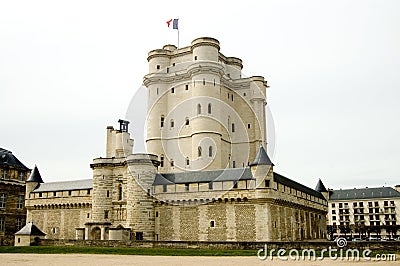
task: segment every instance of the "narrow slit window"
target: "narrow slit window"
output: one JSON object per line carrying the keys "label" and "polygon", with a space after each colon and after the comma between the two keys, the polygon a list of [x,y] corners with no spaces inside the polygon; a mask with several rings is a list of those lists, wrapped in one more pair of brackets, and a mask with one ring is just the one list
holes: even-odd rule
{"label": "narrow slit window", "polygon": [[161,116],[160,121],[160,126],[163,127],[164,127],[164,120],[165,120],[164,116]]}
{"label": "narrow slit window", "polygon": [[197,114],[200,115],[201,113],[201,106],[199,103],[197,106]]}
{"label": "narrow slit window", "polygon": [[212,110],[212,106],[210,102],[208,105],[208,114],[211,114]]}
{"label": "narrow slit window", "polygon": [[201,146],[198,146],[198,157],[201,157],[202,155],[202,150]]}

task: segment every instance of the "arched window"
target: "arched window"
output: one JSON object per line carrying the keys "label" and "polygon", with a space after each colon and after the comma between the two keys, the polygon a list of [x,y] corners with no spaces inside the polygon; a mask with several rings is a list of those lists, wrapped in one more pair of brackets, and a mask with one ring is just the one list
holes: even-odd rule
{"label": "arched window", "polygon": [[185,120],[185,125],[189,125],[189,118],[186,117]]}
{"label": "arched window", "polygon": [[198,157],[201,157],[202,155],[202,150],[201,146],[198,146]]}
{"label": "arched window", "polygon": [[160,167],[164,167],[164,157],[162,154],[160,157]]}
{"label": "arched window", "polygon": [[213,155],[213,150],[212,146],[209,146],[209,157],[212,157]]}
{"label": "arched window", "polygon": [[197,106],[197,114],[201,114],[201,106],[199,103]]}
{"label": "arched window", "polygon": [[208,114],[211,114],[212,108],[211,103],[209,103],[208,106]]}
{"label": "arched window", "polygon": [[164,127],[164,116],[162,115],[160,119],[160,126],[163,127]]}
{"label": "arched window", "polygon": [[174,126],[174,121],[172,118],[170,121],[170,127],[173,128]]}

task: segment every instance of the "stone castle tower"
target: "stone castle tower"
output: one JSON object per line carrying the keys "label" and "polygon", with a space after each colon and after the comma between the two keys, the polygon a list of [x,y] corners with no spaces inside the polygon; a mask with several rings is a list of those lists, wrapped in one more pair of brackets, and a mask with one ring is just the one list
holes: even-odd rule
{"label": "stone castle tower", "polygon": [[190,46],[178,49],[173,45],[167,45],[160,49],[154,50],[148,53],[149,74],[144,77],[144,84],[148,90],[148,113],[146,145],[148,153],[158,155],[161,164],[159,169],[161,173],[219,169],[243,167],[248,166],[254,159],[260,144],[266,148],[266,121],[265,114],[267,82],[260,76],[245,78],[241,75],[242,60],[235,57],[226,57],[220,51],[220,46],[218,40],[212,38],[203,37],[194,40]]}
{"label": "stone castle tower", "polygon": [[106,156],[92,160],[93,179],[62,182],[44,183],[37,169],[27,183],[27,201],[28,217],[47,233],[48,238],[99,240],[200,241],[288,241],[325,238],[327,201],[321,193],[274,172],[272,162],[266,153],[266,116],[265,111],[267,82],[260,76],[246,78],[241,75],[242,61],[237,58],[224,56],[219,50],[219,42],[212,38],[198,38],[193,41],[190,46],[178,49],[171,44],[149,53],[149,74],[143,78],[148,91],[146,154],[132,154],[133,142],[128,131],[128,121],[119,120],[120,128],[106,127]]}

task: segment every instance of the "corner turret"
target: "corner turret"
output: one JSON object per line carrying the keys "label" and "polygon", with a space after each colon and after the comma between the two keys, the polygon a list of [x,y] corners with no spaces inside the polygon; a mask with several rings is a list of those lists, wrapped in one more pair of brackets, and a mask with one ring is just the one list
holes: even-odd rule
{"label": "corner turret", "polygon": [[26,193],[25,195],[27,200],[29,198],[29,194],[36,188],[37,188],[40,183],[44,183],[41,176],[39,171],[36,165],[35,166],[32,172],[29,177],[26,181]]}
{"label": "corner turret", "polygon": [[256,178],[256,187],[264,188],[266,185],[266,183],[270,183],[270,185],[273,181],[273,167],[274,165],[267,154],[263,146],[260,146],[260,147],[256,156],[254,160],[250,165],[250,167],[253,177]]}
{"label": "corner turret", "polygon": [[329,198],[329,193],[328,191],[322,182],[320,178],[317,184],[315,189],[316,191],[321,193],[327,201]]}

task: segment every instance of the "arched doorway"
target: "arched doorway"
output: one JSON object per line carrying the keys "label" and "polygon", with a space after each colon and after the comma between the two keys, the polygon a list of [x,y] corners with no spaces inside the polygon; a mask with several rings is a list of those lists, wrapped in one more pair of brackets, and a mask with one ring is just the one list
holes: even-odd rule
{"label": "arched doorway", "polygon": [[101,229],[98,227],[96,227],[92,229],[91,234],[91,239],[94,240],[100,240],[101,238]]}

